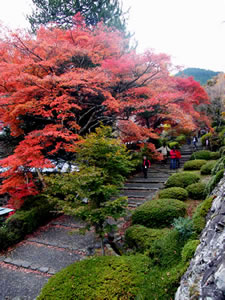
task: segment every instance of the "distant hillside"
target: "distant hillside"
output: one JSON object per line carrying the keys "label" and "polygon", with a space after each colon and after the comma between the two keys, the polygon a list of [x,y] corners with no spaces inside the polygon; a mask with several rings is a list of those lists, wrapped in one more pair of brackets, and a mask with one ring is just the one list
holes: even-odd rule
{"label": "distant hillside", "polygon": [[182,71],[179,72],[174,76],[179,77],[188,77],[193,76],[196,81],[200,82],[201,85],[205,85],[209,79],[210,79],[215,76],[219,74],[221,72],[214,72],[214,71],[197,68],[187,68]]}

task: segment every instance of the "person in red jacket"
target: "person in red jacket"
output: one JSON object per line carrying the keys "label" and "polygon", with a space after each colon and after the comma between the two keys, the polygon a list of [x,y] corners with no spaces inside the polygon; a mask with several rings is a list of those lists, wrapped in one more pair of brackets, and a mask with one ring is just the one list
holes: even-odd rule
{"label": "person in red jacket", "polygon": [[148,160],[146,156],[143,156],[142,167],[143,172],[144,174],[144,178],[148,178],[147,177],[148,168],[150,168],[151,164],[149,160]]}
{"label": "person in red jacket", "polygon": [[170,169],[176,169],[176,153],[175,148],[174,146],[170,152]]}
{"label": "person in red jacket", "polygon": [[178,148],[175,149],[176,155],[176,168],[180,168],[180,163],[181,153]]}

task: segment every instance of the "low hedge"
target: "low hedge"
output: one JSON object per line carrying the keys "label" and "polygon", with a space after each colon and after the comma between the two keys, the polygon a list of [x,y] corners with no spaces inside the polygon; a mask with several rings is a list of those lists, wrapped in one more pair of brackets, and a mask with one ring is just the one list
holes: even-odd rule
{"label": "low hedge", "polygon": [[148,273],[149,259],[148,257],[141,255],[137,255],[133,256],[110,256],[96,257],[77,262],[69,266],[57,273],[54,277],[50,278],[38,297],[37,300],[56,299],[80,299],[78,300],[95,299],[101,300],[108,299],[137,299],[136,297],[141,294],[146,275]]}
{"label": "low hedge", "polygon": [[192,217],[193,225],[194,229],[197,234],[200,234],[203,229],[205,228],[206,222],[206,217],[212,205],[213,199],[213,197],[208,197],[208,198],[203,201],[203,202],[199,204],[194,213]]}
{"label": "low hedge", "polygon": [[170,226],[174,219],[180,216],[184,216],[186,212],[186,204],[178,200],[174,199],[159,199],[155,200],[151,200],[138,207],[134,212],[132,216],[132,224],[138,224],[153,228],[162,228],[168,226]]}
{"label": "low hedge", "polygon": [[180,187],[184,188],[191,184],[196,183],[200,180],[200,176],[196,174],[188,172],[182,172],[174,174],[173,175],[169,177],[166,183],[166,187]]}
{"label": "low hedge", "polygon": [[181,254],[182,258],[182,261],[186,262],[190,260],[193,257],[197,247],[199,245],[200,241],[198,240],[191,240],[187,242],[184,247]]}
{"label": "low hedge", "polygon": [[188,192],[188,194],[191,199],[198,200],[204,199],[206,195],[205,196],[205,192],[206,184],[204,183],[200,182],[198,183],[192,184],[187,187],[186,189]]}
{"label": "low hedge", "polygon": [[219,152],[212,152],[208,150],[201,150],[199,151],[193,152],[191,156],[190,160],[200,159],[207,160],[215,160],[219,158],[220,158],[220,156]]}
{"label": "low hedge", "polygon": [[209,161],[201,167],[200,171],[201,175],[210,175],[212,171],[212,170],[215,166],[216,165],[216,161],[214,160],[210,161]]}
{"label": "low hedge", "polygon": [[225,169],[222,169],[215,174],[217,175],[213,175],[209,181],[206,186],[205,191],[206,194],[210,194],[220,181],[223,178]]}
{"label": "low hedge", "polygon": [[207,162],[206,160],[198,159],[194,160],[191,160],[184,163],[184,170],[200,170],[202,166],[206,164]]}
{"label": "low hedge", "polygon": [[172,188],[167,188],[160,191],[159,194],[159,198],[168,198],[177,199],[183,201],[187,199],[188,197],[188,193],[184,188],[178,187],[170,187]]}
{"label": "low hedge", "polygon": [[[33,197],[33,204],[32,201],[29,205],[25,202],[26,203],[21,209],[16,211],[13,215],[8,218],[2,227],[0,227],[0,251],[6,249],[10,246],[18,242],[23,239],[26,234],[30,234],[40,226],[46,223],[50,219],[55,215],[52,211],[54,208],[54,203],[50,204],[46,199],[38,199],[35,197]],[[34,200],[37,199],[37,202]],[[30,210],[25,210],[28,209]]]}
{"label": "low hedge", "polygon": [[142,225],[133,225],[128,228],[125,233],[125,241],[127,246],[131,248],[135,249],[139,252],[143,252],[150,248],[152,246],[152,242],[157,239],[160,239],[164,234],[168,233],[169,229],[156,229],[148,228]]}

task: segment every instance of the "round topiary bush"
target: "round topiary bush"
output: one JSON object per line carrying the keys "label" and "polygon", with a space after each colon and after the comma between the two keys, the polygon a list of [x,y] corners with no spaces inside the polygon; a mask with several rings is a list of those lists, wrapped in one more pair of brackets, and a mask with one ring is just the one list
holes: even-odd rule
{"label": "round topiary bush", "polygon": [[201,182],[193,184],[190,185],[186,188],[188,192],[189,197],[195,200],[200,200],[205,198],[205,192],[206,184]]}
{"label": "round topiary bush", "polygon": [[187,262],[188,261],[193,257],[197,247],[199,245],[200,241],[198,240],[191,240],[187,242],[184,247],[181,254],[183,262]]}
{"label": "round topiary bush", "polygon": [[135,249],[139,252],[143,252],[151,247],[153,241],[157,239],[160,239],[163,235],[168,233],[169,229],[166,228],[162,229],[156,229],[148,228],[142,225],[133,225],[128,228],[125,233],[125,241],[128,247],[133,248],[137,248]]}
{"label": "round topiary bush", "polygon": [[216,161],[214,160],[210,161],[209,161],[201,167],[200,171],[201,173],[201,175],[210,175],[212,170],[215,166],[216,165]]}
{"label": "round topiary bush", "polygon": [[168,198],[177,199],[183,201],[187,199],[188,197],[188,193],[184,188],[178,187],[170,187],[172,188],[167,188],[160,191],[159,194],[159,198]]}
{"label": "round topiary bush", "polygon": [[201,151],[197,151],[193,153],[192,154],[190,160],[201,159],[205,160],[218,159],[220,156],[219,152],[212,152],[208,150],[199,150]]}
{"label": "round topiary bush", "polygon": [[182,202],[178,200],[174,199],[160,199],[156,200],[151,200],[138,207],[134,212],[132,216],[132,224],[139,224],[143,225],[147,227],[156,228],[162,228],[168,226],[170,226],[174,219],[180,216],[184,216],[186,212],[186,205]]}
{"label": "round topiary bush", "polygon": [[42,290],[41,293],[37,299],[42,300],[50,299],[54,300],[59,299],[80,299],[78,300],[95,299],[101,300],[108,299],[136,299],[136,297],[140,292],[145,279],[149,264],[149,258],[142,255],[137,255],[133,256],[112,256],[96,257],[78,262],[71,265],[59,272],[49,280]]}
{"label": "round topiary bush", "polygon": [[166,183],[166,187],[180,187],[184,188],[191,184],[196,183],[200,180],[200,176],[196,174],[188,172],[182,172],[174,174],[173,175],[169,177]]}
{"label": "round topiary bush", "polygon": [[202,166],[206,164],[208,162],[205,160],[195,159],[197,160],[191,160],[184,163],[184,170],[200,170]]}

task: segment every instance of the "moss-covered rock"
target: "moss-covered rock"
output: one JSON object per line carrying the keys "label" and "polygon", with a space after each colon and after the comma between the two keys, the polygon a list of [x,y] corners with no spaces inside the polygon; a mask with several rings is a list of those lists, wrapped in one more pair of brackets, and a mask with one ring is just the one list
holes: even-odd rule
{"label": "moss-covered rock", "polygon": [[186,262],[188,261],[193,257],[197,247],[199,245],[200,241],[198,240],[191,240],[187,242],[184,247],[181,254],[182,258],[183,261]]}
{"label": "moss-covered rock", "polygon": [[169,177],[166,183],[166,187],[180,187],[184,188],[191,184],[196,183],[200,180],[200,176],[196,174],[188,172],[182,172],[174,174],[173,175]]}
{"label": "moss-covered rock", "polygon": [[210,161],[209,161],[201,167],[200,171],[201,173],[201,175],[210,175],[212,171],[212,170],[215,166],[217,162],[214,160]]}
{"label": "moss-covered rock", "polygon": [[172,188],[167,188],[160,191],[159,194],[159,198],[168,198],[177,199],[183,201],[187,199],[188,197],[188,193],[184,188],[178,187],[170,187]]}
{"label": "moss-covered rock", "polygon": [[184,167],[183,166],[184,170],[200,170],[202,166],[206,164],[207,162],[206,160],[198,159],[194,160],[192,160],[185,162]]}
{"label": "moss-covered rock", "polygon": [[117,257],[113,256],[97,257],[77,262],[62,270],[53,277],[49,279],[48,283],[44,287],[40,295],[37,299],[42,300],[50,299],[54,300],[59,299],[74,299],[85,300],[90,299],[94,300],[96,299],[100,300],[111,299],[135,299],[141,292],[146,275],[148,272],[149,261],[148,257],[140,255],[136,255],[134,256],[123,256]]}
{"label": "moss-covered rock", "polygon": [[199,204],[194,213],[192,218],[193,224],[194,229],[197,234],[200,234],[201,232],[204,228],[206,224],[206,217],[208,213],[210,208],[211,208],[213,200],[213,197],[208,197],[208,198],[203,201],[203,202]]}
{"label": "moss-covered rock", "polygon": [[160,199],[156,200],[151,200],[138,207],[134,212],[132,216],[132,224],[139,224],[143,225],[147,227],[156,228],[162,228],[171,225],[172,221],[180,216],[184,216],[186,212],[186,204],[178,200],[174,199]]}
{"label": "moss-covered rock", "polygon": [[222,169],[215,174],[217,175],[213,175],[207,184],[205,190],[205,192],[207,195],[210,194],[217,185],[222,178],[223,178],[225,169]]}
{"label": "moss-covered rock", "polygon": [[136,249],[137,251],[142,253],[151,247],[154,240],[162,238],[162,236],[168,233],[169,229],[156,229],[148,228],[142,225],[134,225],[129,227],[126,231],[125,236],[125,241],[127,245],[131,248]]}
{"label": "moss-covered rock", "polygon": [[201,182],[197,182],[199,183],[192,184],[190,185],[186,188],[188,192],[189,197],[192,199],[197,200],[201,200],[205,198],[206,194],[205,195],[205,190],[206,184]]}

